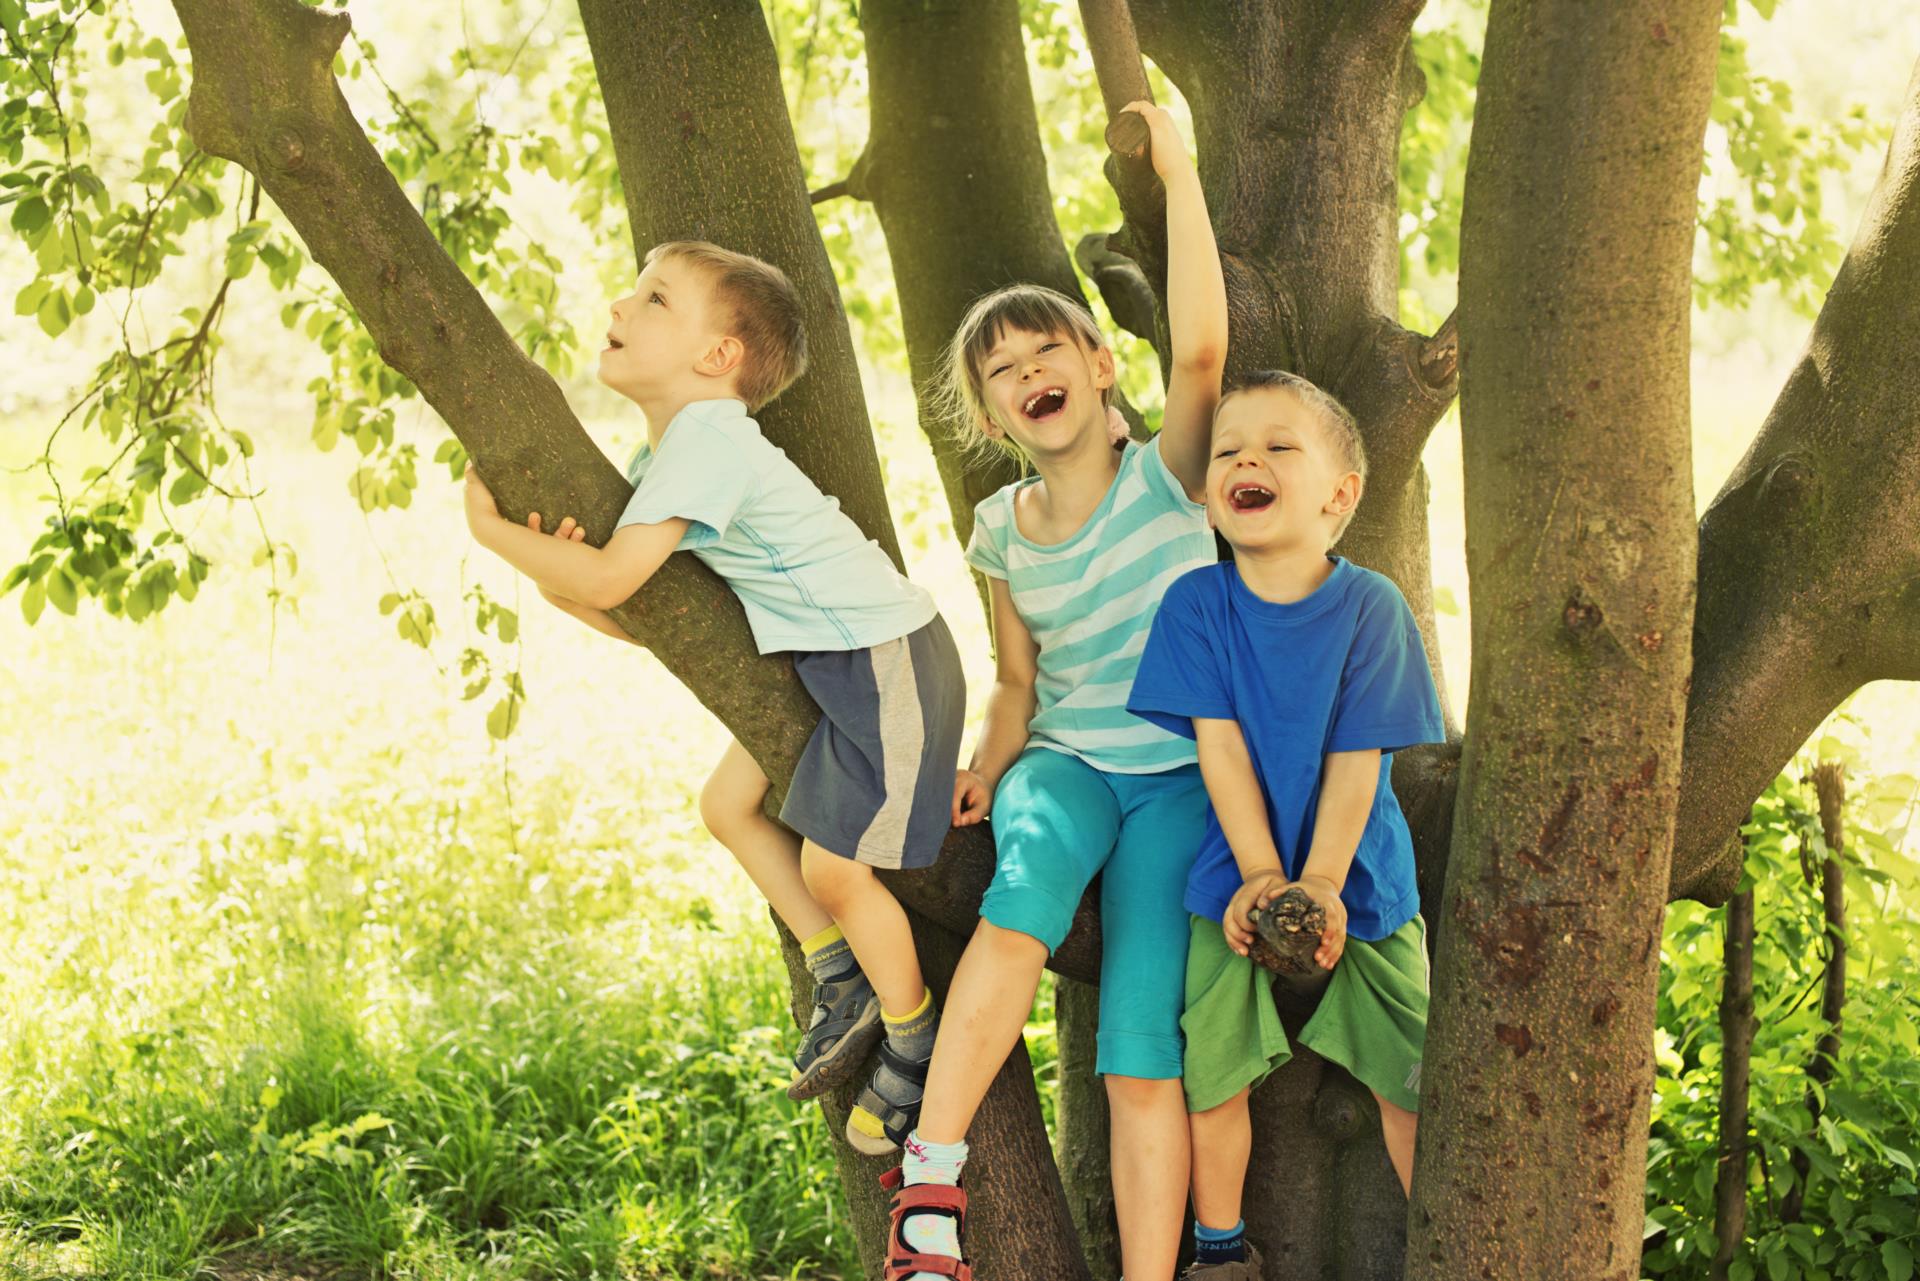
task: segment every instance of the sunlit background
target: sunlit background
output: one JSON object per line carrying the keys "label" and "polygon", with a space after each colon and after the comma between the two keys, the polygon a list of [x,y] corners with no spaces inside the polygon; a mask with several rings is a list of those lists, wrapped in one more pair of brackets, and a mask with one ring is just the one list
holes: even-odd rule
{"label": "sunlit background", "polygon": [[[200,594],[136,625],[92,605],[25,623],[15,591],[0,610],[0,1263],[33,1275],[189,1275],[199,1258],[253,1240],[264,1258],[323,1258],[406,1275],[829,1274],[852,1259],[819,1120],[780,1095],[784,985],[763,907],[700,825],[691,800],[727,737],[649,654],[580,628],[470,542],[447,468],[426,464],[446,431],[417,400],[402,408],[398,431],[421,447],[423,482],[409,510],[363,513],[348,491],[354,448],[315,449],[308,381],[326,370],[315,345],[276,319],[283,300],[256,277],[232,290],[217,383],[220,417],[254,437],[253,502],[206,499],[183,511],[213,573]],[[915,416],[884,243],[870,207],[843,199],[817,207],[849,301],[871,413],[910,575],[937,596],[966,661],[975,718],[992,670],[985,628]],[[406,97],[448,91],[447,48],[528,52],[477,104],[504,131],[527,127],[582,43],[570,5],[351,5],[387,79]],[[1751,62],[1792,85],[1797,113],[1891,121],[1920,48],[1920,12],[1787,0],[1770,22],[1740,10]],[[51,509],[42,452],[54,424],[115,338],[119,307],[104,304],[51,341],[30,316],[0,315],[0,570],[23,558]],[[1760,287],[1745,307],[1709,306],[1694,315],[1694,473],[1702,509],[1743,453],[1802,348],[1811,320],[1776,288]],[[811,184],[842,177],[868,129],[856,27],[830,3],[823,35],[815,4],[772,4],[784,57]],[[1029,6],[1069,58],[1034,70],[1056,200],[1067,239],[1117,222],[1099,173],[1097,98],[1068,13]],[[1920,686],[1868,686],[1822,732],[1819,754],[1844,757],[1875,795],[1873,818],[1910,856]],[[558,256],[564,309],[581,335],[597,335],[610,292],[634,267],[629,241],[574,217],[566,183],[529,171],[504,201],[516,225]],[[1427,448],[1441,648],[1456,709],[1467,699],[1467,584],[1457,413]],[[158,111],[133,63],[87,80],[96,168],[125,178]],[[126,323],[165,331],[174,308],[217,282],[225,228],[171,268]],[[631,406],[579,376],[567,392],[598,441],[621,461],[644,430]],[[1883,142],[1827,181],[1828,217],[1848,240],[1885,152]],[[380,599],[412,591],[432,603],[437,629],[425,648],[402,639]],[[107,451],[97,435],[66,431],[50,456],[67,488]],[[1427,324],[1451,308],[1451,280],[1415,278],[1406,305]],[[474,586],[518,613],[517,637],[475,630]],[[511,670],[527,690],[508,738],[486,727]],[[1129,389],[1157,405],[1151,353],[1122,343]],[[0,243],[8,296],[32,275],[31,256],[13,238]],[[363,119],[386,112],[383,90],[367,75],[345,86]],[[495,681],[468,702],[467,648],[483,653]],[[1433,4],[1422,25],[1483,20],[1471,4]],[[178,27],[165,5],[140,3],[145,28],[171,41]],[[1052,1069],[1046,1004],[1029,1032],[1044,1074]],[[264,539],[293,549],[298,568],[256,563]],[[1719,180],[1711,132],[1706,193]]]}

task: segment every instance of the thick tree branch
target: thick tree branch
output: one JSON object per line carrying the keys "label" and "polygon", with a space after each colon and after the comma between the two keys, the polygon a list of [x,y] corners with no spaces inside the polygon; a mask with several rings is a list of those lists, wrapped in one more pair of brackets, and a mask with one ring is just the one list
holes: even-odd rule
{"label": "thick tree branch", "polygon": [[1130,258],[1107,247],[1108,237],[1105,233],[1088,233],[1079,240],[1074,251],[1074,259],[1084,273],[1093,281],[1115,322],[1123,329],[1150,342],[1158,342],[1157,326],[1158,306],[1153,289],[1138,265]]}
{"label": "thick tree branch", "polygon": [[1718,903],[1731,893],[1739,869],[1731,838],[1758,796],[1826,716],[1855,689],[1874,679],[1920,679],[1920,424],[1920,362],[1913,360],[1913,336],[1920,328],[1920,138],[1920,77],[1917,71],[1867,212],[1799,361],[1753,444],[1701,521],[1699,539],[1700,596],[1693,636],[1694,671],[1672,885],[1674,895]]}

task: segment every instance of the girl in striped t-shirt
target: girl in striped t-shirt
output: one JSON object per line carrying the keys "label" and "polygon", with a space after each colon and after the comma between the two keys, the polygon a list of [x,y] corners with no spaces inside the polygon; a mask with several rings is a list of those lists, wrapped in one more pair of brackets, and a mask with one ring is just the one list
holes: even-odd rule
{"label": "girl in striped t-shirt", "polygon": [[[1166,112],[1147,103],[1134,105],[1150,126],[1152,160],[1166,187],[1171,373],[1161,434],[1116,452],[1108,430],[1114,360],[1091,316],[1077,303],[1038,285],[1010,286],[976,302],[952,342],[949,379],[967,421],[988,441],[1014,449],[1035,473],[979,503],[966,559],[989,579],[998,671],[977,749],[955,784],[954,823],[968,826],[992,815],[997,870],[951,987],[916,1130],[905,1137],[904,1192],[896,1197],[888,1279],[952,1276],[965,1134],[987,1088],[1021,1033],[1046,960],[1067,934],[1084,889],[1100,873],[1103,950],[1096,1070],[1105,1077],[1112,1121],[1111,1167],[1125,1274],[1139,1281],[1173,1276],[1190,1167],[1180,1028],[1188,921],[1181,900],[1207,804],[1192,744],[1127,712],[1126,701],[1154,613],[1169,583],[1217,557],[1201,494],[1227,339],[1226,291],[1198,177]],[[946,1256],[950,1263],[931,1271],[928,1256]]]}

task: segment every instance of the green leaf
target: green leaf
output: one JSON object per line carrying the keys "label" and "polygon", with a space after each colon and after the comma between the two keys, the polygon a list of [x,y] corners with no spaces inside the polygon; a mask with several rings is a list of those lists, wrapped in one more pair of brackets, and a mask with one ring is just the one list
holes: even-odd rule
{"label": "green leaf", "polygon": [[22,288],[16,296],[15,305],[15,314],[23,316],[34,315],[51,290],[52,282],[46,279],[35,279]]}
{"label": "green leaf", "polygon": [[1914,1259],[1911,1250],[1904,1242],[1897,1240],[1888,1240],[1882,1244],[1881,1255],[1888,1281],[1910,1281],[1914,1274]]}
{"label": "green leaf", "polygon": [[50,337],[56,338],[68,328],[73,318],[65,291],[55,290],[47,295],[37,310],[37,319],[44,332]]}
{"label": "green leaf", "polygon": [[497,740],[504,740],[512,734],[517,726],[519,715],[519,699],[509,695],[496,703],[487,718],[487,729],[490,736]]}
{"label": "green leaf", "polygon": [[22,614],[27,624],[31,626],[36,623],[42,612],[46,598],[44,581],[37,581],[29,584],[22,596],[21,605]]}
{"label": "green leaf", "polygon": [[68,569],[63,565],[50,573],[44,581],[48,600],[65,615],[72,616],[76,613],[78,596],[76,586]]}

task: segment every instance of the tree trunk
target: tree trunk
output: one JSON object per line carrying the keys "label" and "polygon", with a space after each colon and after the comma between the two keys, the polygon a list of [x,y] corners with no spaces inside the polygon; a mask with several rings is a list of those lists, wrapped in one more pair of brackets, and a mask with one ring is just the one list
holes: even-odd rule
{"label": "tree trunk", "polygon": [[1722,7],[1714,0],[1628,0],[1600,9],[1566,0],[1491,10],[1469,160],[1462,232],[1460,327],[1469,567],[1473,586],[1473,687],[1426,1055],[1407,1275],[1420,1278],[1564,1276],[1627,1281],[1638,1276],[1660,937],[1678,784],[1694,582],[1688,378],[1693,208]]}
{"label": "tree trunk", "polygon": [[[1845,836],[1842,815],[1845,793],[1844,768],[1837,762],[1825,761],[1816,768],[1814,777],[1827,853],[1821,864],[1821,886],[1827,959],[1823,977],[1821,1016],[1826,1025],[1808,1067],[1805,1103],[1810,1119],[1809,1142],[1820,1142],[1819,1126],[1827,1089],[1838,1067],[1845,999],[1847,946],[1843,857]],[[1800,1222],[1812,1163],[1803,1149],[1796,1149],[1791,1158],[1794,1182],[1781,1201],[1782,1222]]]}
{"label": "tree trunk", "polygon": [[1119,1274],[1119,1240],[1109,1165],[1110,1126],[1107,1100],[1101,1079],[1094,1073],[1099,987],[1060,977],[1055,983],[1055,1023],[1059,1057],[1054,1154],[1092,1281],[1113,1281]]}
{"label": "tree trunk", "polygon": [[1725,920],[1725,977],[1720,1014],[1722,1049],[1720,1126],[1715,1197],[1716,1251],[1711,1264],[1711,1281],[1728,1281],[1729,1268],[1744,1239],[1747,1215],[1749,1092],[1754,1005],[1753,990],[1754,894],[1750,889],[1734,896],[1727,905]]}

